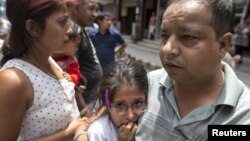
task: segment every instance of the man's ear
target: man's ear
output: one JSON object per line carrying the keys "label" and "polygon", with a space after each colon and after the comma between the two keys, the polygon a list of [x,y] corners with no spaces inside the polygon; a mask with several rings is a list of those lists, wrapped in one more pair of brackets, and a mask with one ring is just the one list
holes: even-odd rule
{"label": "man's ear", "polygon": [[220,37],[219,42],[220,47],[219,50],[219,54],[221,58],[222,59],[223,59],[226,53],[230,50],[232,42],[232,33],[228,32],[226,33]]}
{"label": "man's ear", "polygon": [[25,22],[25,24],[26,28],[29,34],[33,37],[38,38],[39,36],[39,27],[38,26],[33,20],[29,19]]}

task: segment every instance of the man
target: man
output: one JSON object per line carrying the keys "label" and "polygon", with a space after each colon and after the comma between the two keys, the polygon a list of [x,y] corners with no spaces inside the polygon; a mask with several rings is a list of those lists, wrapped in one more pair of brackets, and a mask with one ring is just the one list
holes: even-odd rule
{"label": "man", "polygon": [[93,28],[92,31],[91,29],[89,34],[91,39],[92,40],[96,50],[98,58],[99,58],[101,66],[102,66],[102,70],[105,70],[109,65],[115,61],[115,54],[118,53],[122,53],[125,49],[127,46],[125,42],[119,32],[114,28],[112,27],[111,29],[112,21],[110,13],[104,12],[105,13],[101,13],[97,16],[96,20],[99,28]]}
{"label": "man", "polygon": [[232,36],[230,32],[230,25],[233,15],[233,4],[232,0],[172,0],[164,13],[161,26],[161,35],[162,41],[160,49],[160,57],[164,69],[156,70],[148,74],[149,81],[148,107],[140,121],[136,136],[136,141],[183,141],[187,140],[196,141],[202,141],[207,140],[208,124],[250,124],[250,90],[237,77],[233,70],[225,63],[221,61],[230,47]]}
{"label": "man", "polygon": [[73,2],[72,1],[72,0],[68,0],[68,3],[71,9],[71,14],[72,20],[82,27],[83,31],[82,30],[84,39],[82,43],[79,45],[77,54],[77,58],[80,65],[80,70],[81,72],[85,77],[87,81],[86,89],[84,93],[83,92],[83,97],[88,105],[91,101],[91,97],[93,94],[95,89],[101,78],[102,72],[101,67],[94,48],[92,43],[85,31],[84,28],[88,26],[92,26],[97,14],[97,10],[98,6],[96,0],[74,0],[76,2],[72,5],[70,5],[69,1]]}

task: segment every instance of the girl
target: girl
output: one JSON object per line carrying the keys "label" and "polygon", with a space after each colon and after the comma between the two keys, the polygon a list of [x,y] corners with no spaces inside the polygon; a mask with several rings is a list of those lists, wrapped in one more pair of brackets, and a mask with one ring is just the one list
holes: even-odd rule
{"label": "girl", "polygon": [[76,24],[71,21],[70,22],[70,27],[69,32],[71,32],[69,39],[66,45],[62,50],[54,52],[52,56],[53,58],[62,69],[65,73],[64,76],[71,81],[77,86],[82,76],[82,75],[79,69],[79,64],[75,56],[75,52],[76,54],[78,44],[81,42],[81,34],[80,36],[81,29]]}
{"label": "girl", "polygon": [[84,113],[87,109],[84,110],[85,107],[86,109],[86,104],[81,94],[84,92],[85,88],[85,86],[83,85],[79,85],[79,81],[84,78],[81,73],[79,64],[75,56],[76,51],[78,46],[81,41],[81,34],[80,36],[81,31],[80,27],[71,21],[70,20],[70,25],[69,32],[71,32],[71,33],[68,40],[66,45],[62,50],[54,52],[52,56],[53,58],[60,67],[62,69],[63,75],[66,79],[74,83],[76,92],[75,95],[78,107],[78,109]]}
{"label": "girl", "polygon": [[[143,112],[146,105],[147,94],[148,88],[148,81],[145,68],[143,67],[142,63],[133,59],[126,60],[120,60],[111,65],[106,71],[103,76],[100,85],[99,93],[97,98],[97,102],[100,107],[106,106],[106,113],[99,119],[89,126],[87,133],[89,141],[121,141],[125,140],[127,141],[134,140],[134,136],[137,128],[137,123],[138,119]],[[77,141],[81,141],[81,136],[78,136]]]}

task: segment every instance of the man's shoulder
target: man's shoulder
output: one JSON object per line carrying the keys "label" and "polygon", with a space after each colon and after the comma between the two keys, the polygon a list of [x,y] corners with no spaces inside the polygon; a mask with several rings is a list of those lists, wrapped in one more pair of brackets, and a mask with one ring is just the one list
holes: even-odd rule
{"label": "man's shoulder", "polygon": [[150,72],[148,73],[148,77],[149,83],[154,85],[158,84],[162,82],[162,83],[166,81],[168,75],[167,74],[167,73],[163,67],[162,69],[158,69]]}
{"label": "man's shoulder", "polygon": [[157,78],[155,77],[159,78],[157,77],[163,77],[164,75],[168,75],[167,74],[164,68],[160,68],[162,69],[159,69],[152,71],[148,73],[148,78]]}
{"label": "man's shoulder", "polygon": [[92,36],[97,34],[98,32],[98,28],[92,27],[88,27],[84,29],[86,30],[86,32],[90,35]]}
{"label": "man's shoulder", "polygon": [[120,35],[120,33],[115,27],[111,26],[109,29],[109,33],[113,35]]}
{"label": "man's shoulder", "polygon": [[[243,88],[245,89],[243,89],[241,97],[242,97],[242,100],[246,100],[246,101],[250,102],[250,90],[248,86],[244,84],[243,83],[242,81]],[[249,104],[249,106],[250,106],[250,105]]]}

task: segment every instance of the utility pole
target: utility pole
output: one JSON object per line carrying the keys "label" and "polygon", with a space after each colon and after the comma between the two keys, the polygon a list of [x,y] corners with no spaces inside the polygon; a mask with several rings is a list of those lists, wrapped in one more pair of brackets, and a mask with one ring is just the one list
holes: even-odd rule
{"label": "utility pole", "polygon": [[137,0],[136,15],[136,19],[135,17],[136,21],[136,40],[141,40],[143,37],[143,31],[144,33],[143,29],[142,24],[144,16],[143,11],[144,11],[145,3],[144,5],[144,0]]}
{"label": "utility pole", "polygon": [[122,6],[121,0],[114,0],[115,4],[114,10],[115,12],[115,17],[119,22],[121,19],[121,4]]}

